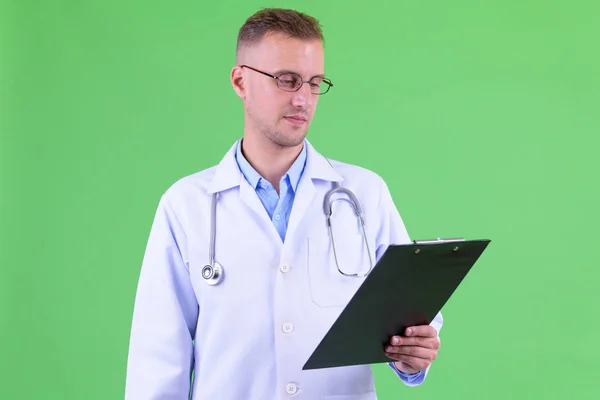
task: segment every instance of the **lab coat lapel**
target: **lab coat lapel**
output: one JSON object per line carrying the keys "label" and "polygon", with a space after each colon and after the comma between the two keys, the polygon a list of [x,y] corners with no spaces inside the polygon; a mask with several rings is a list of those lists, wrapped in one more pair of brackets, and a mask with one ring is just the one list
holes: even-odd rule
{"label": "lab coat lapel", "polygon": [[[235,160],[236,143],[234,144],[216,167],[214,175],[208,189],[209,194],[223,191],[239,186],[239,195],[242,203],[252,211],[256,222],[280,243],[281,239],[255,191],[244,178]],[[308,140],[306,139],[307,153],[306,165],[298,186],[294,201],[286,235],[289,239],[294,233],[302,220],[309,205],[314,201],[322,202],[323,199],[316,199],[317,188],[315,187],[314,180],[322,180],[328,183],[335,182],[342,182],[343,178],[335,170],[326,158],[315,150]],[[318,205],[322,210],[322,203]]]}
{"label": "lab coat lapel", "polygon": [[333,168],[325,158],[315,150],[308,140],[306,140],[307,152],[306,166],[299,183],[292,208],[286,236],[287,239],[292,236],[302,220],[309,205],[315,201],[322,201],[322,199],[316,199],[315,196],[317,192],[313,180],[324,180],[330,182],[340,182],[344,180]]}
{"label": "lab coat lapel", "polygon": [[239,185],[243,176],[235,160],[235,156],[236,142],[232,146],[224,156],[218,165],[214,167],[214,174],[208,186],[207,191],[209,195],[219,192],[227,190]]}
{"label": "lab coat lapel", "polygon": [[309,204],[313,203],[316,192],[316,190],[311,177],[304,173],[300,179],[294,200],[286,234],[286,238],[291,238],[299,224]]}
{"label": "lab coat lapel", "polygon": [[242,180],[240,183],[240,189],[239,194],[241,201],[254,215],[256,223],[260,225],[264,231],[268,231],[272,238],[282,244],[281,239],[274,225],[270,219],[266,210],[256,192],[242,176]]}
{"label": "lab coat lapel", "polygon": [[235,154],[237,142],[232,145],[232,146],[216,167],[214,175],[208,189],[209,194],[221,192],[238,186],[240,199],[243,204],[242,207],[248,208],[251,212],[254,220],[263,230],[268,231],[271,236],[281,243],[281,239],[255,191],[246,180],[240,170],[235,158]]}

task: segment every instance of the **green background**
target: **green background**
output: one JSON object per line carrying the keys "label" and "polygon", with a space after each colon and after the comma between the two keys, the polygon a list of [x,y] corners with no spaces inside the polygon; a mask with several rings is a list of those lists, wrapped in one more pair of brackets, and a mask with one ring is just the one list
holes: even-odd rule
{"label": "green background", "polygon": [[16,0],[2,3],[0,11],[0,399],[117,399],[123,397],[128,338],[136,283],[149,230],[160,195],[178,178],[215,164],[242,132],[242,108],[229,83],[237,31],[245,19],[262,6],[294,7],[320,18],[326,37],[326,72],[336,86],[322,99],[308,139],[325,155],[372,169],[385,178],[413,239],[450,236],[493,239],[489,248],[445,308],[442,347],[425,385],[418,388],[404,387],[385,366],[375,366],[379,399],[563,399],[592,399],[600,392],[598,206],[600,110],[599,1],[449,1],[407,2],[372,0],[367,2],[329,1],[67,1],[39,2]]}

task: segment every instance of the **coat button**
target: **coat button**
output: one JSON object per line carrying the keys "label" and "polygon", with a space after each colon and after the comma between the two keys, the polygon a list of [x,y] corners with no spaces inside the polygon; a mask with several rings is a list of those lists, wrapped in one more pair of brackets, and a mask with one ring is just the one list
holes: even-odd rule
{"label": "coat button", "polygon": [[286,273],[290,270],[290,266],[286,264],[282,264],[280,267],[280,271],[283,273]]}
{"label": "coat button", "polygon": [[297,385],[291,383],[286,385],[286,393],[292,395],[297,393]]}
{"label": "coat button", "polygon": [[288,333],[288,334],[292,332],[294,329],[294,325],[288,322],[289,323],[284,323],[282,327],[283,332]]}

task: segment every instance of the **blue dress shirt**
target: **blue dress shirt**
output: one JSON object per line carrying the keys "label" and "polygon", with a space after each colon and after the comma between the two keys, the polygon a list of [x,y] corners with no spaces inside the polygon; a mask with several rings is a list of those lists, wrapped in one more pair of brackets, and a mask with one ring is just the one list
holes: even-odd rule
{"label": "blue dress shirt", "polygon": [[250,164],[243,155],[241,149],[241,141],[238,141],[236,152],[236,160],[242,173],[261,201],[280,236],[282,241],[285,241],[285,236],[296,191],[305,166],[306,158],[306,144],[303,148],[300,154],[288,171],[280,180],[280,186],[279,195],[272,184],[261,176]]}
{"label": "blue dress shirt", "polygon": [[[297,158],[288,171],[280,180],[280,196],[277,192],[272,184],[261,176],[250,164],[243,155],[241,149],[241,140],[237,142],[236,157],[236,161],[243,175],[250,185],[256,192],[264,207],[275,226],[282,240],[285,241],[285,236],[294,199],[298,184],[303,173],[306,161],[306,143]],[[389,362],[390,366],[402,380],[411,384],[421,384],[425,376],[424,371],[421,371],[414,374],[406,374],[396,368],[394,362]]]}

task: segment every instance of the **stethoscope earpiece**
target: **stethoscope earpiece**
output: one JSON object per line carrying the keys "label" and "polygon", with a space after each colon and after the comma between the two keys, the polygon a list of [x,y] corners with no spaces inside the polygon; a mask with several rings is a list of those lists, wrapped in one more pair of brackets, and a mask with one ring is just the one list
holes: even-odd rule
{"label": "stethoscope earpiece", "polygon": [[221,282],[223,278],[223,270],[220,264],[215,262],[214,265],[206,264],[202,269],[201,274],[206,283],[210,285],[215,285]]}

